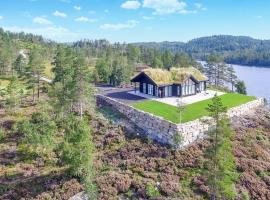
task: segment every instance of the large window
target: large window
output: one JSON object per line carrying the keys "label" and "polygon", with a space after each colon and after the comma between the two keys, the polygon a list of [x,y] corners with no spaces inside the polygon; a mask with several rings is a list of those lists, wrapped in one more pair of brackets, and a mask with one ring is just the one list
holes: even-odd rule
{"label": "large window", "polygon": [[194,82],[190,79],[188,79],[184,84],[183,82],[182,89],[182,96],[184,96],[191,95],[196,93],[196,86]]}
{"label": "large window", "polygon": [[205,90],[205,86],[204,82],[200,82],[199,87],[200,87],[200,91],[204,91]]}
{"label": "large window", "polygon": [[172,86],[167,86],[164,88],[165,92],[165,97],[169,97],[172,96]]}
{"label": "large window", "polygon": [[180,96],[180,88],[182,87],[178,86],[177,87],[177,96]]}
{"label": "large window", "polygon": [[148,85],[148,93],[149,95],[153,95],[153,85],[149,84]]}
{"label": "large window", "polygon": [[146,93],[146,83],[143,83],[143,93],[147,94]]}

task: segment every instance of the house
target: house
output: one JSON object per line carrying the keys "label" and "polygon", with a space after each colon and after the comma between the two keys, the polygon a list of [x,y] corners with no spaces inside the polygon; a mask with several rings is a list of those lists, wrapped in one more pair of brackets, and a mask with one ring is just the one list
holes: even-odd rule
{"label": "house", "polygon": [[131,83],[135,83],[135,92],[137,89],[137,83],[139,83],[139,91],[142,93],[154,96],[163,98],[164,97],[179,96],[177,97],[183,96],[187,96],[194,95],[198,93],[206,90],[206,83],[208,80],[208,78],[198,70],[192,67],[188,67],[186,68],[172,68],[170,71],[162,69],[155,69],[151,68],[143,70],[131,79]]}

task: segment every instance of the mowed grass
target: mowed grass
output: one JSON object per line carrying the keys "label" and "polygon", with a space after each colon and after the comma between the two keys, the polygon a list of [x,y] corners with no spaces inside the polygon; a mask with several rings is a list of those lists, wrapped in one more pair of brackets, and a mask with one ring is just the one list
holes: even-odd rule
{"label": "mowed grass", "polygon": [[[180,118],[179,113],[177,109],[177,107],[156,101],[152,100],[148,100],[140,102],[131,105],[136,108],[153,114],[159,116],[163,117],[163,118],[175,123],[179,123],[180,122]],[[207,99],[209,100],[205,100],[198,102],[192,104],[186,105],[182,115],[182,123],[194,120],[200,118],[204,116],[208,116],[209,112],[205,109],[209,106],[208,105],[212,103],[212,99]],[[248,102],[256,99],[256,98],[252,96],[248,96],[234,93],[229,93],[225,94],[220,96],[220,97],[224,106],[226,106],[228,109]]]}

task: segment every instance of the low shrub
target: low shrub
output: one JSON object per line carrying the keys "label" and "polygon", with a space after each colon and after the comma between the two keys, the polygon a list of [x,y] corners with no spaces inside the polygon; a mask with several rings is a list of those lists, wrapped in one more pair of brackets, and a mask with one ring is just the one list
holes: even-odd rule
{"label": "low shrub", "polygon": [[146,193],[148,197],[160,197],[161,195],[158,188],[154,186],[151,184],[147,184],[146,189]]}
{"label": "low shrub", "polygon": [[2,141],[4,139],[5,135],[5,131],[1,128],[0,129],[0,141]]}

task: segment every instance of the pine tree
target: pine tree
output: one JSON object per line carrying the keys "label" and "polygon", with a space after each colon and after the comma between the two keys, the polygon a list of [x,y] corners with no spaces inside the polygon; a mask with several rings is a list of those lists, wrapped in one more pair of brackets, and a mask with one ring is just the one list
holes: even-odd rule
{"label": "pine tree", "polygon": [[223,105],[220,98],[216,95],[212,100],[212,104],[209,105],[207,109],[211,117],[213,118],[215,126],[214,130],[209,133],[209,140],[212,142],[207,150],[206,156],[208,159],[206,162],[207,171],[206,175],[208,179],[208,183],[210,188],[211,196],[211,200],[220,199],[234,199],[235,195],[234,186],[236,172],[236,168],[232,151],[231,139],[233,134],[231,128],[230,130],[229,121],[226,116],[225,113],[227,109]]}
{"label": "pine tree", "polygon": [[[28,66],[28,70],[29,84],[30,88],[32,88],[33,92],[33,101],[36,99],[34,98],[35,92],[35,88],[37,88],[38,101],[40,97],[40,84],[41,78],[44,73],[45,67],[43,59],[41,53],[37,48],[33,48],[30,53]],[[31,75],[34,78],[30,78]]]}
{"label": "pine tree", "polygon": [[22,86],[18,80],[19,79],[15,76],[13,76],[10,81],[10,82],[4,92],[4,96],[6,107],[7,105],[8,110],[16,110],[16,109],[20,103],[20,99],[22,94],[21,89],[22,91]]}
{"label": "pine tree", "polygon": [[74,53],[71,49],[67,47],[63,47],[62,45],[58,45],[54,59],[53,63],[54,67],[53,69],[54,75],[52,91],[50,92],[50,96],[55,97],[54,100],[54,106],[60,115],[71,112],[71,106],[73,99],[72,93],[73,89],[73,82],[74,72],[73,63],[74,57],[75,59]]}
{"label": "pine tree", "polygon": [[25,60],[23,56],[24,55],[19,54],[15,61],[13,65],[13,69],[19,74],[17,75],[21,75],[19,76],[23,75],[23,73],[25,69],[26,65],[25,67]]}
{"label": "pine tree", "polygon": [[86,65],[84,57],[79,53],[77,53],[76,57],[74,60],[73,66],[74,70],[73,84],[72,93],[73,101],[75,106],[78,107],[80,116],[82,119],[85,110],[92,111],[93,107],[94,95],[94,90],[90,81],[91,75],[89,70],[87,66]]}
{"label": "pine tree", "polygon": [[231,91],[234,92],[234,87],[236,83],[237,79],[237,76],[235,71],[232,65],[231,64],[228,68],[227,73],[227,80],[231,85]]}
{"label": "pine tree", "polygon": [[237,93],[244,94],[246,95],[247,94],[246,87],[244,81],[238,81],[235,86],[236,88]]}

